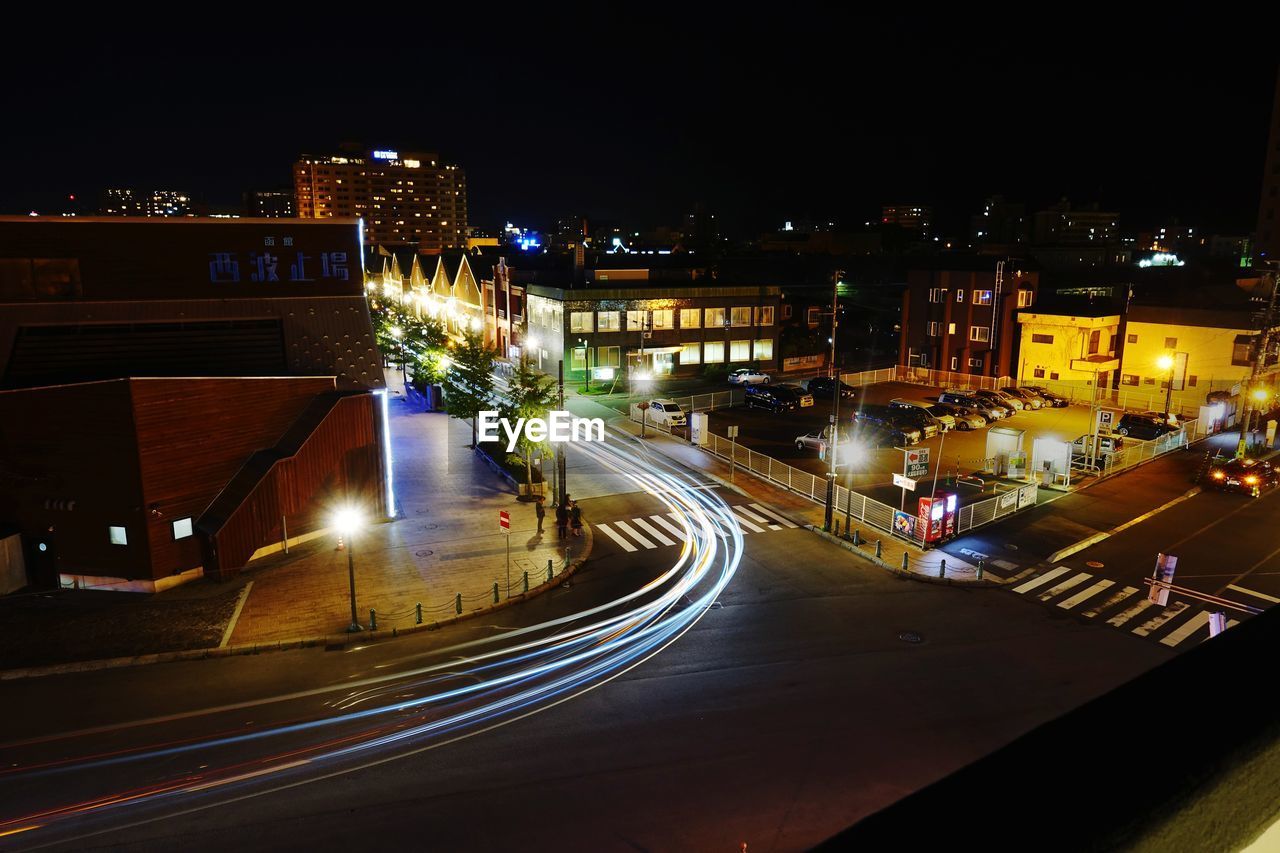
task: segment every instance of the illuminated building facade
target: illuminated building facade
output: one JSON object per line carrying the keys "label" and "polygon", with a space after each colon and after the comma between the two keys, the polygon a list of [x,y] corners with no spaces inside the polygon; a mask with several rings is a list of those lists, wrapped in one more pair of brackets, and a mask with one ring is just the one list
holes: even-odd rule
{"label": "illuminated building facade", "polygon": [[362,217],[365,225],[365,242],[370,245],[412,245],[423,251],[434,252],[465,247],[467,229],[467,195],[465,175],[459,166],[443,163],[436,153],[379,149],[324,156],[303,155],[293,166],[297,216],[304,219]]}
{"label": "illuminated building facade", "polygon": [[168,217],[179,217],[194,216],[190,194],[180,191],[164,190],[139,191],[132,188],[113,188],[106,190],[102,213],[107,216]]}
{"label": "illuminated building facade", "polygon": [[931,207],[914,205],[886,205],[882,207],[881,224],[886,225],[894,225],[904,229],[919,232],[921,236],[927,236],[930,231],[932,216]]}
{"label": "illuminated building facade", "polygon": [[251,191],[245,194],[245,212],[247,216],[258,218],[296,218],[297,214],[294,193],[286,190],[268,190],[264,191]]}

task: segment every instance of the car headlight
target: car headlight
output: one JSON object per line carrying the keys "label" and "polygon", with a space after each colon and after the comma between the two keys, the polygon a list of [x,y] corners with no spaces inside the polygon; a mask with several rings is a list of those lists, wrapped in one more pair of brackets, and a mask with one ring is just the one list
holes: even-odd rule
{"label": "car headlight", "polygon": [[1256,485],[1258,482],[1258,477],[1254,475],[1250,475],[1245,478],[1245,483],[1251,485]]}
{"label": "car headlight", "polygon": [[1214,471],[1212,474],[1213,478],[1217,480],[1221,480],[1225,478],[1224,472],[1220,471]]}

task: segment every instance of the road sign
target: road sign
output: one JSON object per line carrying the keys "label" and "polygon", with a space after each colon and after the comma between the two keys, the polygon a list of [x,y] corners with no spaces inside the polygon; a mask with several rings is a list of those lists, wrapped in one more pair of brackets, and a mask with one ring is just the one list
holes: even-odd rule
{"label": "road sign", "polygon": [[1209,636],[1214,638],[1226,630],[1226,617],[1224,612],[1213,612],[1209,614]]}
{"label": "road sign", "polygon": [[927,476],[929,468],[929,448],[904,450],[904,476],[913,480],[918,480]]}
{"label": "road sign", "polygon": [[1095,433],[1105,435],[1110,434],[1115,426],[1117,411],[1108,409],[1099,409],[1096,416]]}
{"label": "road sign", "polygon": [[897,473],[893,473],[893,485],[909,490],[914,491],[916,487],[916,480]]}
{"label": "road sign", "polygon": [[508,511],[499,511],[499,520],[500,532],[510,534],[510,517]]}
{"label": "road sign", "polygon": [[1157,557],[1156,565],[1152,575],[1153,580],[1148,593],[1148,600],[1162,607],[1167,606],[1169,587],[1172,583],[1178,559],[1176,556],[1160,553]]}
{"label": "road sign", "polygon": [[738,425],[731,425],[727,427],[727,436],[731,439],[735,439],[738,435]]}

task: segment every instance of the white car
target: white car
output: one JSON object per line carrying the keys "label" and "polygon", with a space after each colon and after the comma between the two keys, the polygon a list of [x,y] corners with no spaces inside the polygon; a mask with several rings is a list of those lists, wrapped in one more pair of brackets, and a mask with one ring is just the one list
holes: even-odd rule
{"label": "white car", "polygon": [[746,368],[742,368],[731,372],[728,376],[728,381],[733,384],[745,385],[760,384],[769,384],[772,378],[766,373],[756,370]]}
{"label": "white car", "polygon": [[646,417],[649,422],[655,424],[664,424],[669,427],[685,427],[687,423],[687,416],[678,403],[670,399],[664,398],[650,401]]}

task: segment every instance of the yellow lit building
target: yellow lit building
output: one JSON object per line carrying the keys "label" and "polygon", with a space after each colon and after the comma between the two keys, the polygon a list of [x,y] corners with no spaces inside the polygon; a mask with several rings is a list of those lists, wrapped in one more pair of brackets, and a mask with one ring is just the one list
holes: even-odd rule
{"label": "yellow lit building", "polygon": [[1092,312],[1082,305],[1075,314],[1023,311],[1018,314],[1021,331],[1018,380],[1020,384],[1044,386],[1077,399],[1088,399],[1087,390],[1096,386],[1109,387],[1114,373],[1120,366],[1118,337],[1121,317],[1108,307]]}

